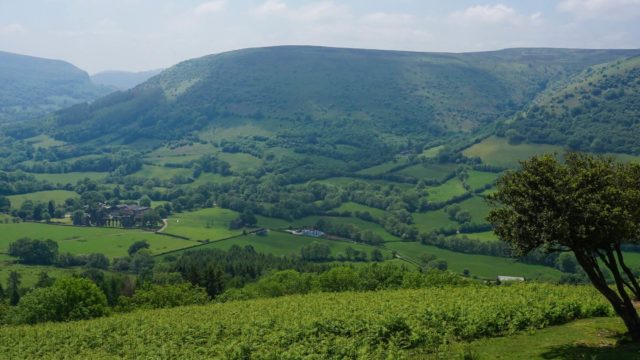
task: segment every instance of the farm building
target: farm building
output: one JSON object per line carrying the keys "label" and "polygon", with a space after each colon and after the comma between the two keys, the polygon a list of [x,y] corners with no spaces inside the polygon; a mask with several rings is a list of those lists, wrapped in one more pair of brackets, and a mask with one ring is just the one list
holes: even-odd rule
{"label": "farm building", "polygon": [[524,277],[506,276],[498,276],[497,278],[498,282],[504,282],[525,281],[525,279]]}

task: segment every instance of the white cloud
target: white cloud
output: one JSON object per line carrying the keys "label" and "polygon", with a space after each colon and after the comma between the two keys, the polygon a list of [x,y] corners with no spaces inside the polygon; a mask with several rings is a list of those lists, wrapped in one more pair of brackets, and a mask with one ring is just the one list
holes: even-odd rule
{"label": "white cloud", "polygon": [[198,15],[205,15],[210,14],[217,13],[223,10],[226,6],[226,0],[215,0],[202,3],[195,8],[195,13]]}
{"label": "white cloud", "polygon": [[584,19],[631,19],[640,17],[640,0],[563,0],[558,4],[557,9],[562,12],[570,13],[579,18]]}
{"label": "white cloud", "polygon": [[261,15],[267,15],[280,14],[285,13],[288,9],[287,4],[282,1],[278,0],[268,0],[262,4],[256,8],[255,7],[254,13]]}
{"label": "white cloud", "polygon": [[351,12],[348,6],[339,4],[333,1],[314,1],[301,6],[293,7],[288,6],[286,2],[279,0],[267,0],[259,6],[254,9],[253,13],[262,17],[281,17],[293,21],[305,22],[336,21],[346,20],[352,18]]}
{"label": "white cloud", "polygon": [[4,26],[0,26],[0,35],[12,35],[21,34],[26,32],[26,30],[22,25],[17,23],[12,23],[14,24],[9,24]]}
{"label": "white cloud", "polygon": [[462,11],[458,11],[451,14],[450,18],[456,21],[463,22],[499,23],[516,21],[519,16],[515,9],[512,8],[503,4],[496,4],[494,5],[478,5],[469,7]]}

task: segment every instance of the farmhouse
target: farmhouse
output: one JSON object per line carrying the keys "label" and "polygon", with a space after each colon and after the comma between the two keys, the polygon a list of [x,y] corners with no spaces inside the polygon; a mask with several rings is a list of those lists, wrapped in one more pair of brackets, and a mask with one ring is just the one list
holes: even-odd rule
{"label": "farmhouse", "polygon": [[311,229],[303,229],[299,230],[288,230],[286,231],[294,235],[302,236],[319,237],[324,236],[325,233],[319,230]]}
{"label": "farmhouse", "polygon": [[506,276],[498,276],[497,279],[500,282],[511,282],[520,281],[524,282],[525,280],[525,278],[524,277]]}

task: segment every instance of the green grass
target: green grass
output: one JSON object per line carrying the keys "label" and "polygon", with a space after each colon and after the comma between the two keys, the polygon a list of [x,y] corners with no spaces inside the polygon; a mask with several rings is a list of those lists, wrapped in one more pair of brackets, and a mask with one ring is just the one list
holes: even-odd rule
{"label": "green grass", "polygon": [[449,219],[448,214],[441,210],[435,210],[422,213],[413,213],[412,215],[416,226],[420,232],[424,232],[428,233],[441,228],[449,229],[454,228],[458,228],[459,224],[453,220]]}
{"label": "green grass", "polygon": [[233,182],[237,178],[233,176],[223,176],[218,174],[212,173],[202,173],[196,180],[187,185],[190,187],[195,187],[211,183],[220,184]]}
{"label": "green grass", "polygon": [[442,145],[439,145],[441,146],[437,146],[425,149],[424,150],[420,155],[421,156],[427,158],[435,158],[441,150],[446,146]]}
{"label": "green grass", "polygon": [[428,197],[429,202],[443,202],[448,200],[456,196],[463,195],[466,191],[463,185],[460,180],[456,176],[441,185],[434,187],[427,187]]}
{"label": "green grass", "polygon": [[106,177],[109,174],[106,172],[71,172],[67,173],[62,173],[58,174],[48,173],[31,173],[37,180],[46,181],[53,184],[63,184],[61,185],[71,184],[75,185],[79,181],[88,178],[92,180],[100,180]]}
{"label": "green grass", "polygon": [[452,235],[452,237],[455,236],[465,236],[470,239],[476,240],[484,242],[489,242],[498,241],[499,239],[496,234],[492,231],[487,231],[483,232],[473,233],[468,233],[457,235]]}
{"label": "green grass", "polygon": [[146,178],[154,178],[164,180],[169,180],[175,176],[183,176],[188,177],[192,176],[193,172],[191,169],[179,168],[171,168],[162,166],[148,165],[143,165],[142,169],[131,176]]}
{"label": "green grass", "polygon": [[68,252],[76,254],[103,253],[109,258],[126,256],[128,247],[135,241],[146,240],[150,245],[150,250],[155,253],[164,252],[195,245],[194,242],[137,230],[131,230],[108,228],[63,226],[34,223],[20,223],[16,224],[0,224],[0,251],[6,251],[10,243],[22,237],[28,237],[34,239],[51,239],[58,243],[60,252]]}
{"label": "green grass", "polygon": [[[375,247],[343,241],[331,240],[320,238],[316,238],[305,236],[297,236],[285,232],[275,231],[269,231],[268,235],[264,236],[254,235],[248,235],[236,238],[216,242],[196,248],[201,249],[214,248],[224,250],[228,250],[231,246],[236,245],[243,247],[247,245],[253,246],[258,252],[276,255],[300,255],[300,251],[302,247],[315,241],[326,244],[330,247],[332,256],[336,257],[340,254],[344,254],[347,247],[366,252],[368,256]],[[386,258],[391,259],[391,252],[388,250],[381,249]]]}
{"label": "green grass", "polygon": [[359,174],[368,175],[380,175],[388,172],[397,167],[407,163],[408,157],[398,156],[395,160],[386,162],[375,166],[371,167],[358,171]]}
{"label": "green grass", "polygon": [[391,181],[374,179],[364,179],[348,177],[336,177],[320,180],[315,181],[322,184],[337,186],[343,186],[345,187],[357,181],[375,185],[388,186],[392,186],[400,188],[398,189],[406,190],[414,188],[415,186],[414,184],[408,183],[395,182]]}
{"label": "green grass", "polygon": [[209,208],[196,211],[173,214],[168,218],[168,226],[163,232],[187,237],[193,240],[217,240],[241,234],[242,230],[229,230],[229,223],[240,215],[236,212],[231,210],[218,208]]}
{"label": "green grass", "polygon": [[483,187],[488,184],[493,184],[498,178],[501,175],[497,173],[479,171],[473,170],[468,170],[468,177],[466,180],[467,183],[471,188],[473,190],[479,189]]}
{"label": "green grass", "polygon": [[[566,324],[505,337],[489,338],[476,341],[464,346],[471,352],[477,354],[479,359],[531,360],[538,359],[587,359],[610,360],[630,360],[640,358],[640,345],[631,343],[619,343],[626,330],[623,323],[618,317],[603,317],[579,320]],[[451,357],[455,357],[455,352],[451,352]]]}
{"label": "green grass", "polygon": [[448,262],[448,269],[457,273],[462,273],[464,269],[470,270],[471,276],[476,276],[480,278],[494,280],[498,275],[511,276],[522,276],[529,279],[553,279],[557,280],[560,276],[561,272],[555,269],[549,267],[519,263],[512,259],[506,258],[481,255],[465,254],[442,249],[432,246],[423,245],[416,242],[396,242],[387,244],[387,248],[395,250],[402,256],[415,259],[421,254],[425,253],[433,255]]}
{"label": "green grass", "polygon": [[167,163],[183,163],[198,159],[203,155],[214,151],[214,148],[210,144],[192,143],[194,144],[171,148],[166,146],[156,149],[145,156],[145,159],[149,160],[159,165],[163,165]]}
{"label": "green grass", "polygon": [[316,224],[318,220],[322,218],[333,223],[342,224],[351,224],[363,230],[369,230],[382,237],[383,240],[391,242],[400,240],[401,239],[387,232],[383,227],[376,223],[365,221],[361,219],[353,217],[337,217],[315,216],[310,216],[293,221],[293,226],[312,226]]}
{"label": "green grass", "polygon": [[53,200],[58,204],[62,204],[66,199],[71,198],[77,198],[80,196],[78,194],[72,191],[62,190],[51,190],[49,191],[42,191],[24,194],[7,196],[11,202],[12,208],[20,208],[25,200],[30,200],[34,202],[47,202]]}
{"label": "green grass", "polygon": [[469,212],[474,223],[487,223],[486,219],[488,215],[491,208],[484,198],[477,196],[471,198],[459,203],[460,208]]}
{"label": "green grass", "polygon": [[47,148],[64,145],[65,142],[57,140],[45,134],[42,134],[37,136],[25,139],[26,142],[37,148]]}
{"label": "green grass", "polygon": [[380,209],[367,206],[351,202],[346,202],[348,203],[344,203],[339,207],[332,210],[343,212],[344,211],[348,211],[352,213],[354,217],[356,212],[367,212],[375,218],[379,219],[383,217],[386,211]]}
{"label": "green grass", "polygon": [[262,164],[262,160],[252,155],[244,153],[218,153],[217,157],[229,163],[232,171],[237,172],[250,171],[257,170]]}
{"label": "green grass", "polygon": [[255,215],[258,220],[258,226],[271,229],[287,229],[292,222],[283,219],[268,217],[260,215]]}
{"label": "green grass", "polygon": [[468,157],[479,157],[483,163],[490,165],[504,167],[514,167],[518,166],[518,161],[525,160],[533,156],[548,153],[556,153],[560,154],[564,152],[563,147],[555,145],[533,144],[525,144],[513,145],[509,144],[507,139],[493,136],[464,150],[463,154]]}
{"label": "green grass", "polygon": [[442,180],[456,170],[457,166],[456,164],[419,164],[408,167],[397,172],[397,174],[404,175],[412,177],[419,179],[425,179]]}
{"label": "green grass", "polygon": [[31,287],[35,285],[41,272],[46,272],[50,276],[54,278],[59,278],[81,273],[86,269],[81,268],[73,269],[63,269],[52,266],[24,265],[18,264],[10,264],[5,262],[0,264],[0,283],[2,283],[3,288],[5,288],[10,271],[17,271],[21,276],[21,286],[27,288]]}

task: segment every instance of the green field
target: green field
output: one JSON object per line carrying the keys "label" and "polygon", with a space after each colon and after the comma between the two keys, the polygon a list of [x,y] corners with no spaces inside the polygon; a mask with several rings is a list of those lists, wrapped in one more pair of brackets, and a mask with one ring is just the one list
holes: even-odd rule
{"label": "green field", "polygon": [[162,165],[168,163],[183,163],[198,159],[203,155],[213,152],[214,148],[210,144],[193,143],[193,144],[176,147],[170,148],[172,147],[164,146],[156,149],[145,156],[146,159],[159,165]]}
{"label": "green field", "polygon": [[454,229],[459,227],[458,223],[450,219],[449,218],[447,213],[443,210],[436,210],[420,213],[413,213],[412,215],[416,226],[420,232],[428,233],[441,228],[449,229],[454,228]]}
{"label": "green field", "polygon": [[465,210],[470,213],[472,219],[471,221],[475,223],[485,223],[488,221],[486,219],[488,215],[491,208],[484,198],[477,196],[471,198],[461,202],[457,204],[463,210]]}
{"label": "green field", "polygon": [[171,180],[173,177],[178,176],[190,177],[193,173],[193,169],[179,168],[171,168],[162,166],[150,165],[143,165],[142,169],[131,175],[136,177],[151,178],[165,180]]}
{"label": "green field", "polygon": [[339,217],[317,216],[310,216],[293,221],[294,226],[302,227],[303,226],[314,226],[317,222],[321,218],[337,224],[351,224],[363,230],[370,230],[381,237],[385,241],[400,241],[401,239],[387,232],[383,227],[376,223],[370,222],[354,217]]}
{"label": "green field", "polygon": [[222,160],[227,161],[230,165],[232,171],[236,172],[253,171],[258,169],[262,164],[262,160],[252,155],[244,153],[226,153],[218,153],[216,156]]}
{"label": "green field", "polygon": [[479,171],[473,170],[467,170],[468,176],[466,180],[467,183],[471,188],[473,190],[479,189],[483,187],[488,184],[493,184],[498,178],[501,175],[497,173]]}
{"label": "green field", "polygon": [[378,219],[382,218],[386,212],[386,211],[380,209],[367,206],[351,202],[346,202],[348,203],[343,203],[340,207],[333,209],[340,212],[347,211],[352,213],[354,217],[356,212],[367,212],[375,218]]}
{"label": "green field", "polygon": [[[479,360],[499,359],[518,360],[569,359],[634,360],[640,358],[640,345],[629,343],[620,342],[624,337],[626,330],[623,323],[619,318],[611,317],[600,317],[598,318],[579,320],[566,324],[504,337],[482,339],[460,347],[478,355]],[[455,356],[461,352],[451,351],[451,357]]]}
{"label": "green field", "polygon": [[71,172],[67,173],[31,173],[37,180],[46,181],[53,184],[60,184],[64,185],[69,184],[75,185],[79,181],[88,178],[92,180],[100,180],[106,177],[110,173],[104,172]]}
{"label": "green field", "polygon": [[441,185],[434,187],[427,187],[428,197],[429,202],[443,202],[448,200],[456,196],[463,195],[466,191],[463,185],[460,180],[456,176]]}
{"label": "green field", "polygon": [[498,275],[509,276],[521,276],[530,279],[551,279],[556,280],[560,277],[561,272],[552,268],[539,265],[534,265],[519,263],[512,259],[492,256],[478,255],[460,253],[442,249],[432,246],[423,245],[416,242],[396,242],[386,244],[387,248],[397,251],[400,256],[412,259],[416,259],[419,255],[424,253],[435,255],[436,257],[447,261],[449,270],[453,271],[457,273],[462,273],[464,269],[469,269],[471,276],[487,279],[495,279]]}
{"label": "green field", "polygon": [[445,146],[444,145],[440,145],[438,146],[437,146],[425,149],[420,155],[421,157],[430,158],[435,158],[441,150],[445,148]]}
{"label": "green field", "polygon": [[60,146],[65,144],[65,142],[57,140],[45,134],[43,134],[36,136],[24,140],[31,145],[36,148],[48,148],[53,147]]}
{"label": "green field", "polygon": [[355,182],[362,182],[370,184],[385,186],[392,186],[397,187],[403,190],[407,190],[415,187],[415,185],[410,183],[405,183],[374,179],[364,179],[348,177],[336,177],[320,180],[315,181],[322,184],[337,186],[343,186],[345,187]]}
{"label": "green field", "polygon": [[7,283],[7,280],[11,271],[17,271],[21,276],[21,285],[26,288],[32,287],[37,283],[38,277],[41,272],[46,272],[50,277],[57,278],[69,276],[80,273],[86,269],[81,268],[75,269],[71,268],[67,269],[63,269],[52,266],[24,265],[8,263],[0,263],[0,282],[4,288]]}
{"label": "green field", "polygon": [[242,230],[229,230],[229,224],[233,219],[237,218],[239,214],[231,210],[216,208],[209,208],[190,212],[178,213],[171,215],[168,220],[168,225],[164,232],[166,233],[178,235],[190,238],[192,240],[217,240],[241,234]]}
{"label": "green field", "polygon": [[463,151],[463,154],[468,157],[479,157],[483,163],[490,165],[504,167],[517,167],[519,161],[527,159],[533,156],[548,153],[555,153],[562,154],[564,151],[563,147],[555,145],[535,144],[523,144],[513,145],[509,144],[507,139],[492,136],[479,143],[472,146]]}
{"label": "green field", "polygon": [[457,166],[456,164],[419,164],[408,167],[397,172],[398,174],[413,177],[419,179],[425,179],[442,180],[456,170]]}
{"label": "green field", "polygon": [[150,244],[150,250],[155,253],[159,253],[191,246],[198,243],[138,230],[129,230],[112,228],[82,227],[51,225],[35,223],[21,223],[13,224],[0,224],[0,251],[6,251],[10,243],[20,238],[25,237],[36,239],[51,239],[58,243],[60,252],[69,252],[75,254],[103,253],[109,258],[127,256],[127,250],[134,241],[145,240]]}
{"label": "green field", "polygon": [[25,194],[7,196],[11,202],[12,208],[20,208],[22,204],[25,200],[30,200],[34,202],[47,202],[53,200],[58,204],[64,203],[65,200],[69,198],[76,198],[80,196],[73,191],[61,190],[51,190],[49,191],[42,191]]}
{"label": "green field", "polygon": [[187,185],[190,187],[195,187],[207,184],[213,183],[218,184],[229,183],[233,181],[238,178],[231,176],[223,176],[218,174],[212,173],[202,173],[196,180]]}
{"label": "green field", "polygon": [[496,234],[492,231],[487,231],[483,232],[471,233],[466,233],[458,235],[453,235],[450,237],[459,236],[465,236],[470,239],[476,240],[484,242],[489,242],[498,241],[499,239]]}
{"label": "green field", "polygon": [[[347,247],[366,252],[368,257],[374,247],[345,241],[330,240],[305,236],[297,236],[285,232],[275,231],[270,231],[267,236],[251,235],[246,235],[241,237],[215,242],[197,248],[200,249],[208,249],[212,248],[224,250],[228,250],[231,246],[236,245],[243,247],[247,245],[253,246],[258,252],[276,255],[300,255],[300,251],[302,247],[313,242],[318,242],[326,244],[330,247],[332,256],[336,257],[340,254],[343,254]],[[391,259],[391,252],[387,250],[381,249],[386,258]]]}
{"label": "green field", "polygon": [[375,166],[371,167],[358,171],[358,174],[369,175],[380,175],[388,172],[392,170],[397,167],[407,163],[407,157],[398,156],[395,160],[386,162]]}

